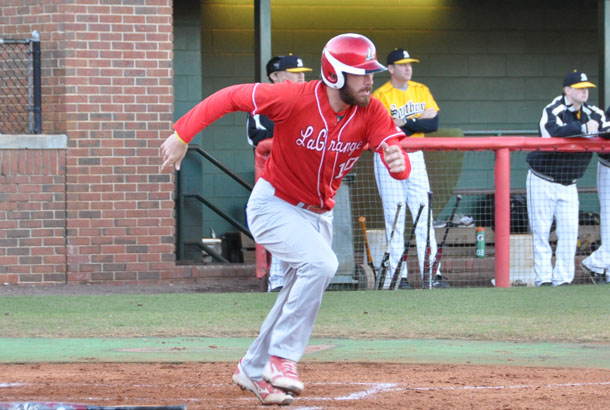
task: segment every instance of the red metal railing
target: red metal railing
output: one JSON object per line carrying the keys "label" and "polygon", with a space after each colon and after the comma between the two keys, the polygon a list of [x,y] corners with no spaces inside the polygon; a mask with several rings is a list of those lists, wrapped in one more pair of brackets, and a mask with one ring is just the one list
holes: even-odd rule
{"label": "red metal railing", "polygon": [[[405,150],[410,151],[495,151],[495,165],[494,169],[495,187],[495,283],[496,287],[510,287],[510,151],[533,151],[537,150],[546,151],[579,152],[591,151],[600,152],[610,152],[610,140],[598,138],[551,138],[512,136],[492,137],[450,137],[408,138],[403,140],[402,145]],[[255,155],[255,180],[259,177],[271,149],[271,140],[265,140],[258,145]],[[267,253],[263,247],[257,245],[256,259],[257,277],[262,278],[268,270],[269,259]]]}

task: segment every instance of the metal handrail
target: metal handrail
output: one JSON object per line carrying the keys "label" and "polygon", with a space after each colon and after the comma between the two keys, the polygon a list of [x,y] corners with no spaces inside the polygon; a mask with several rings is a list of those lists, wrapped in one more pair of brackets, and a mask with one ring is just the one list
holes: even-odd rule
{"label": "metal handrail", "polygon": [[185,241],[184,243],[189,245],[193,245],[198,247],[203,250],[209,255],[213,258],[223,263],[231,263],[226,259],[225,259],[222,255],[217,253],[214,249],[198,241]]}
{"label": "metal handrail", "polygon": [[[195,199],[206,206],[233,226],[248,237],[254,239],[248,228],[243,225],[198,193],[184,193],[181,181],[181,172],[178,170],[177,183],[177,218],[178,219],[176,240],[177,256],[177,260],[184,260],[184,245],[194,245],[204,250],[215,259],[228,264],[230,262],[199,241],[192,240],[183,240],[181,227],[182,216],[184,212],[184,199],[189,198]],[[254,187],[229,168],[206,151],[201,146],[195,145],[189,145],[188,150],[197,153],[210,162],[245,188],[251,192]]]}
{"label": "metal handrail", "polygon": [[233,218],[214,205],[209,201],[199,194],[184,194],[184,198],[194,198],[205,205],[224,219],[236,228],[246,235],[253,239],[252,235],[248,229]]}
{"label": "metal handrail", "polygon": [[253,190],[253,186],[243,179],[233,171],[225,165],[223,164],[207,152],[200,146],[196,145],[189,145],[188,150],[194,151],[198,153],[208,160],[240,184],[251,192]]}

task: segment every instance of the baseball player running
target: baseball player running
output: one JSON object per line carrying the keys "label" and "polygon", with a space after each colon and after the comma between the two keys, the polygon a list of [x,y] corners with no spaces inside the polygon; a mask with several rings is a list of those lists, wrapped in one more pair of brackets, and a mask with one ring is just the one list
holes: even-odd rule
{"label": "baseball player running", "polygon": [[338,260],[331,247],[334,198],[342,179],[355,164],[366,144],[380,154],[393,178],[404,179],[409,176],[410,162],[398,142],[405,136],[395,125],[380,102],[371,98],[373,73],[386,70],[377,60],[374,44],[364,36],[352,33],[339,35],[329,40],[322,52],[321,71],[322,79],[303,83],[286,82],[278,84],[243,84],[227,87],[209,96],[176,122],[174,131],[160,147],[163,158],[162,170],[178,169],[193,136],[226,113],[240,111],[266,114],[275,124],[271,154],[247,204],[248,223],[254,239],[289,267],[284,276],[284,285],[262,326],[258,336],[238,364],[232,379],[241,388],[253,392],[263,404],[291,404],[293,394],[300,394],[305,388],[297,373],[297,365],[307,345],[325,291],[338,267]]}
{"label": "baseball player running", "polygon": [[[604,281],[610,284],[610,227],[608,219],[610,215],[610,154],[598,153],[597,178],[597,186],[600,205],[600,220],[601,246],[594,252],[581,262],[581,266],[590,274],[597,283]],[[605,115],[607,121],[610,117],[610,108],[608,108]]]}
{"label": "baseball player running", "polygon": [[[280,83],[285,81],[300,82],[305,82],[305,72],[312,71],[311,68],[305,67],[302,59],[296,55],[290,54],[288,55],[276,56],[270,59],[266,65],[266,72],[271,83]],[[274,124],[268,117],[262,114],[255,114],[247,113],[247,137],[249,144],[255,148],[260,141],[273,137]],[[278,292],[283,286],[283,271],[287,268],[281,266],[280,261],[276,258],[272,258],[269,270],[268,290],[272,292]]]}
{"label": "baseball player running", "polygon": [[[381,101],[405,135],[414,138],[424,137],[424,134],[438,130],[438,116],[439,108],[427,86],[411,80],[413,71],[412,63],[419,63],[418,59],[413,58],[403,49],[396,49],[387,55],[387,65],[390,76],[390,80],[374,91],[373,95]],[[390,176],[383,165],[380,155],[374,154],[374,169],[378,188],[383,204],[386,230],[388,238],[392,228],[398,203],[406,201],[414,223],[420,204],[424,204],[422,215],[428,215],[428,194],[430,186],[422,150],[408,154],[412,169],[410,177],[405,180],[396,180]],[[430,265],[434,259],[437,251],[437,245],[434,229],[428,226],[426,218],[420,218],[415,230],[416,244],[420,271],[423,279],[426,248],[427,231],[429,227],[430,243]],[[389,271],[393,272],[398,264],[404,248],[404,231],[406,210],[400,212],[395,234],[390,247],[390,256]],[[439,265],[432,285],[437,288],[446,288],[450,285],[443,280]],[[406,289],[410,287],[407,278],[406,264],[399,283],[399,289]],[[388,276],[382,288],[388,289],[390,284]]]}
{"label": "baseball player running", "polygon": [[[533,234],[535,282],[537,286],[549,285],[558,286],[572,283],[574,278],[579,219],[579,201],[576,183],[577,179],[583,176],[592,157],[591,152],[573,153],[533,151],[526,156],[529,167],[526,183],[528,214],[531,229]],[[564,78],[563,93],[544,108],[539,125],[541,136],[545,138],[554,137],[567,137],[584,133],[591,133],[608,127],[603,110],[587,103],[590,88],[595,87],[588,79],[585,73],[574,70]],[[556,222],[557,246],[555,252],[555,267],[552,266],[552,251],[549,241],[549,235],[554,218]]]}

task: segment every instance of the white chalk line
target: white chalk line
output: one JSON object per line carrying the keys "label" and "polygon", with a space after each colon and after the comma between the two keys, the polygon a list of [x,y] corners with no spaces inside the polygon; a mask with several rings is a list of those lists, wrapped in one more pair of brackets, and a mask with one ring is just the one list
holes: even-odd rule
{"label": "white chalk line", "polygon": [[299,398],[299,401],[325,401],[348,400],[359,400],[371,397],[381,393],[386,393],[392,391],[438,391],[483,390],[524,389],[555,388],[599,386],[610,386],[610,382],[585,382],[565,383],[549,384],[531,385],[527,384],[511,385],[487,386],[415,386],[403,385],[396,383],[311,383],[315,385],[370,385],[368,389],[352,393],[346,396],[332,397],[306,397]]}
{"label": "white chalk line", "polygon": [[[326,386],[330,385],[341,386],[363,386],[367,388],[343,396],[331,397],[316,397],[302,396],[295,399],[297,407],[293,407],[294,410],[323,410],[324,407],[298,406],[299,402],[337,401],[360,400],[373,397],[377,395],[393,391],[456,391],[526,389],[583,387],[592,386],[610,386],[610,381],[606,382],[585,382],[542,384],[521,384],[492,386],[488,385],[478,386],[474,385],[468,386],[411,386],[407,384],[395,383],[351,382],[338,382],[308,383],[312,385]],[[84,383],[63,383],[55,385],[65,387],[80,387],[84,386],[97,387],[116,387],[116,384]],[[220,387],[225,388],[234,384],[230,383],[215,383],[213,384],[179,384],[182,388],[186,387],[199,388]],[[40,386],[47,385],[43,383],[0,383],[0,387]],[[168,400],[174,400],[182,402],[199,403],[208,399],[200,398],[186,398],[168,398]],[[145,402],[156,401],[152,398],[128,397],[122,396],[126,400]],[[167,389],[172,387],[167,385],[145,384],[135,384],[130,387],[150,387],[163,386]],[[88,397],[80,400],[93,401],[108,401],[113,399],[101,397]],[[251,401],[251,397],[244,397],[237,400],[244,401]],[[123,383],[119,386],[127,387]]]}
{"label": "white chalk line", "polygon": [[587,383],[564,383],[552,384],[530,385],[525,384],[521,385],[511,385],[489,386],[446,386],[424,387],[410,387],[402,388],[402,390],[427,391],[454,390],[484,390],[488,389],[492,390],[513,389],[528,389],[551,388],[574,387],[601,386],[610,385],[610,382],[589,382]]}

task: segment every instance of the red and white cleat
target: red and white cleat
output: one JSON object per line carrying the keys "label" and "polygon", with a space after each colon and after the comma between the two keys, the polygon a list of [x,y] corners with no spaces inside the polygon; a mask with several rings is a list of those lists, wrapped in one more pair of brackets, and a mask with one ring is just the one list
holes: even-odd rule
{"label": "red and white cleat", "polygon": [[258,381],[249,378],[244,372],[241,366],[241,359],[238,364],[235,372],[232,377],[233,382],[237,384],[241,389],[253,392],[263,405],[288,405],[292,404],[293,398],[291,395],[271,385],[267,382],[263,380]]}
{"label": "red and white cleat", "polygon": [[304,384],[299,379],[297,373],[297,367],[296,362],[275,356],[271,356],[269,361],[266,365],[263,372],[263,379],[270,383],[272,385],[283,390],[299,394],[304,390]]}

